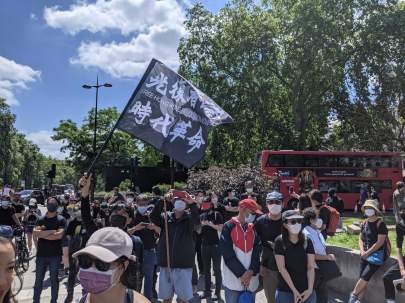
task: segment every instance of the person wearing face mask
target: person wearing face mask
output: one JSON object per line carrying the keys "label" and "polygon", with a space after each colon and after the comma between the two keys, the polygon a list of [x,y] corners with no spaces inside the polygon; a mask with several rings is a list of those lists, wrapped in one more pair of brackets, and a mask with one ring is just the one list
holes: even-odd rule
{"label": "person wearing face mask", "polygon": [[[89,197],[92,175],[84,176],[79,180],[79,184],[81,199],[81,212],[82,222],[86,232],[86,237],[89,238],[98,228],[97,224],[94,221],[91,216]],[[137,260],[129,265],[128,272],[131,273],[129,281],[132,289],[140,290],[142,284],[141,267],[142,261],[143,245],[141,239],[136,236],[129,236],[133,242],[134,254],[137,256]],[[127,208],[123,200],[116,198],[115,201],[116,203],[111,206],[111,212],[110,217],[106,218],[112,227],[118,227],[127,232],[127,226],[131,221],[130,211]]]}
{"label": "person wearing face mask", "polygon": [[[403,245],[405,233],[405,226],[397,223],[396,228],[396,238],[397,256],[397,260],[394,265],[391,266],[384,275],[383,278],[385,293],[386,303],[395,303],[395,294],[396,290],[393,281],[401,279],[404,281],[396,288],[405,291],[405,265],[403,249],[402,247]],[[400,221],[405,222],[405,203],[401,203],[397,209],[397,215],[400,219]]]}
{"label": "person wearing face mask", "polygon": [[[67,274],[70,265],[69,264],[69,243],[66,233],[62,239],[62,248],[63,254],[62,259],[63,267],[61,266],[61,270],[63,268],[62,275],[63,274]],[[72,218],[67,207],[68,203],[69,195],[64,195],[66,196],[61,196],[62,200],[59,205],[57,212],[60,215],[65,218],[67,226],[71,220]]]}
{"label": "person wearing face mask", "polygon": [[22,221],[25,210],[25,207],[23,203],[22,204],[21,196],[19,193],[15,193],[11,195],[12,205],[15,211],[17,217],[20,221],[20,222]]}
{"label": "person wearing face mask", "polygon": [[[157,263],[160,268],[159,283],[159,298],[166,303],[170,303],[175,293],[181,303],[187,302],[193,298],[192,279],[192,270],[194,262],[195,251],[194,246],[193,232],[196,225],[200,224],[199,211],[194,199],[188,193],[184,192],[169,191],[165,196],[165,202],[173,204],[173,211],[164,213],[164,201],[159,201],[155,206],[150,216],[151,221],[162,229],[158,243],[157,256]],[[168,261],[166,242],[169,243],[169,255],[170,265]],[[185,211],[188,205],[190,211]],[[165,224],[165,217],[167,221]],[[166,241],[166,234],[168,237]]]}
{"label": "person wearing face mask", "polygon": [[135,194],[132,192],[126,192],[125,197],[126,201],[128,205],[132,206],[135,200]]}
{"label": "person wearing face mask", "polygon": [[214,205],[211,201],[211,196],[207,196],[202,203],[201,208],[202,214],[200,215],[200,219],[202,227],[201,234],[201,238],[202,244],[201,251],[203,262],[205,288],[202,298],[211,298],[211,260],[212,262],[215,279],[215,296],[211,299],[214,301],[220,301],[220,293],[222,284],[221,265],[221,256],[219,248],[219,238],[218,233],[221,232],[224,222],[221,214],[214,209]]}
{"label": "person wearing face mask", "polygon": [[133,244],[129,235],[120,229],[115,227],[105,227],[93,233],[87,242],[86,247],[80,250],[72,256],[77,259],[79,267],[78,277],[81,285],[86,293],[79,301],[81,303],[103,303],[107,302],[140,303],[145,303],[150,302],[140,294],[130,289],[128,282],[128,278],[131,274],[129,270],[131,264],[137,258],[132,254],[133,248]]}
{"label": "person wearing face mask", "polygon": [[77,262],[75,258],[73,258],[73,254],[84,247],[87,240],[86,235],[86,231],[82,224],[81,212],[79,208],[75,207],[72,211],[72,220],[70,221],[66,230],[66,236],[69,242],[69,272],[67,284],[67,295],[64,302],[69,303],[73,301],[74,292],[74,288],[78,271],[78,266]]}
{"label": "person wearing face mask", "polygon": [[322,221],[322,225],[320,229],[325,240],[327,239],[327,228],[329,224],[330,218],[330,212],[327,207],[324,207],[323,198],[322,194],[319,190],[315,189],[313,189],[310,193],[309,195],[311,200],[312,206],[313,207],[317,210],[318,217],[323,220]]}
{"label": "person wearing face mask", "polygon": [[57,303],[59,286],[58,271],[61,262],[62,254],[62,239],[65,233],[66,224],[66,220],[57,213],[59,202],[56,197],[49,197],[47,200],[47,212],[44,217],[43,217],[38,220],[33,232],[34,236],[38,238],[37,248],[35,280],[33,303],[39,303],[42,290],[43,282],[47,268],[49,267],[51,286],[51,303]]}
{"label": "person wearing face mask", "polygon": [[386,240],[388,235],[388,230],[386,225],[378,215],[380,215],[379,205],[376,200],[366,200],[362,207],[362,210],[366,217],[365,221],[361,224],[361,232],[359,236],[359,247],[361,259],[360,264],[360,277],[353,291],[350,296],[349,303],[356,303],[360,302],[364,295],[369,281],[374,274],[381,266],[385,262],[387,250]]}
{"label": "person wearing face mask", "polygon": [[267,208],[269,212],[259,217],[255,224],[255,229],[261,240],[263,246],[263,250],[261,258],[261,264],[260,273],[263,279],[263,286],[267,302],[271,303],[275,303],[275,294],[278,281],[278,272],[276,262],[274,256],[274,241],[281,233],[282,222],[281,218],[282,212],[282,204],[283,198],[282,194],[276,191],[267,194],[266,199]]}
{"label": "person wearing face mask", "polygon": [[[320,230],[322,224],[322,220],[318,218],[317,214],[316,209],[312,208],[307,208],[303,213],[304,218],[303,221],[303,227],[304,225],[303,233],[307,238],[311,240],[314,247],[315,255],[315,260],[317,264],[321,265],[322,261],[331,261],[335,262],[336,260],[334,254],[328,254],[326,248],[326,243]],[[319,267],[316,271],[315,287],[317,298],[316,303],[328,303],[328,294],[327,277],[322,274],[322,268],[324,267]]]}
{"label": "person wearing face mask", "polygon": [[154,299],[153,296],[153,278],[156,262],[156,241],[160,233],[160,228],[151,222],[149,218],[149,215],[154,205],[149,204],[149,200],[146,195],[140,194],[136,199],[137,209],[133,223],[134,226],[128,230],[130,234],[140,237],[143,244],[143,259],[142,266],[144,278],[144,296],[150,300]]}
{"label": "person wearing face mask", "polygon": [[33,230],[38,220],[41,216],[41,213],[37,206],[37,202],[35,198],[31,198],[29,202],[28,208],[25,212],[24,214],[23,221],[25,228],[26,236],[27,234],[28,246],[29,253],[31,256],[32,252],[32,245],[34,239],[35,248],[37,244],[37,239],[33,238]]}
{"label": "person wearing face mask", "polygon": [[238,206],[239,200],[236,196],[236,191],[230,188],[226,191],[225,196],[223,200],[223,204],[225,209],[224,218],[224,222],[228,221],[230,219],[238,214]]}
{"label": "person wearing face mask", "polygon": [[240,293],[247,290],[251,292],[254,299],[254,293],[257,289],[259,285],[260,258],[261,250],[260,239],[255,231],[253,222],[256,215],[262,214],[257,203],[251,199],[245,199],[239,202],[239,211],[238,215],[232,218],[224,224],[220,239],[220,249],[224,262],[222,270],[223,276],[223,284],[225,292],[225,301],[228,303],[237,303]]}
{"label": "person wearing face mask", "polygon": [[3,199],[0,203],[1,203],[0,212],[0,225],[5,225],[13,227],[16,226],[21,226],[21,224],[19,220],[16,215],[14,208],[9,200],[8,196],[7,198],[3,198]]}
{"label": "person wearing face mask", "polygon": [[276,238],[274,250],[277,267],[279,271],[279,278],[275,298],[277,303],[316,303],[316,294],[314,290],[315,266],[315,251],[311,240],[307,238],[302,232],[302,217],[297,210],[287,210],[282,215],[282,234]]}

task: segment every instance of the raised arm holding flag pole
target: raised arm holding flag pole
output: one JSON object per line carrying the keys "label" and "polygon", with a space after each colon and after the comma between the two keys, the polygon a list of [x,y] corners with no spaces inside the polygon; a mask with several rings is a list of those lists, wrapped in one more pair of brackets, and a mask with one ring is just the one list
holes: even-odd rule
{"label": "raised arm holding flag pole", "polygon": [[[189,82],[156,59],[152,59],[146,71],[113,128],[92,162],[88,171],[91,172],[110,140],[114,132],[117,128],[153,146],[158,150],[186,167],[190,168],[203,158],[208,142],[208,133],[213,127],[223,124],[233,122],[232,117],[227,113],[210,98]],[[159,241],[160,253],[165,255],[166,261],[160,260],[167,269],[166,279],[169,284],[173,284],[173,278],[179,283],[189,283],[191,288],[191,274],[193,259],[189,260],[188,251],[194,256],[194,248],[192,236],[192,224],[199,224],[198,209],[192,197],[187,194],[175,195],[171,191],[169,196],[165,197],[162,207],[155,207],[153,216],[159,225],[160,212],[164,211],[163,221],[160,225],[165,229],[164,236]],[[161,298],[169,303],[172,295],[168,287],[160,285],[159,289],[162,293]],[[172,285],[180,300],[186,302],[191,299],[189,291],[181,292],[176,292],[176,285]],[[184,255],[178,256],[173,256],[173,248],[176,244],[178,250]],[[181,239],[176,237],[179,226],[185,230]],[[174,205],[174,213],[167,212],[169,200]],[[190,214],[184,211],[188,205]],[[175,161],[171,161],[171,168]],[[166,274],[161,272],[161,277]],[[172,249],[168,246],[172,244]]]}

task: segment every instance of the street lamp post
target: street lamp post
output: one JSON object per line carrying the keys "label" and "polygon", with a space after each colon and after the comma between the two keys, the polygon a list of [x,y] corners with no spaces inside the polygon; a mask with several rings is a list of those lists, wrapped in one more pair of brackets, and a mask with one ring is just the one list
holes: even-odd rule
{"label": "street lamp post", "polygon": [[[86,84],[82,85],[82,88],[87,89],[96,88],[96,94],[95,109],[94,118],[93,139],[93,152],[95,156],[96,154],[97,132],[97,124],[98,104],[98,89],[101,87],[105,87],[109,88],[113,85],[109,83],[99,84],[98,77],[97,75],[96,85],[88,85]],[[94,199],[94,193],[96,181],[96,176],[95,171],[94,169],[92,179],[92,183],[91,198]]]}

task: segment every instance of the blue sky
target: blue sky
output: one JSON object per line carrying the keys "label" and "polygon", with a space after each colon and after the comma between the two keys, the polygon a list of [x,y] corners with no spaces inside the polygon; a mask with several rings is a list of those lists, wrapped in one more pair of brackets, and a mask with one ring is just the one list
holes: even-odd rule
{"label": "blue sky", "polygon": [[[179,38],[186,34],[182,24],[186,5],[198,1],[172,0],[125,0],[51,1],[1,0],[0,8],[0,97],[6,98],[17,118],[16,125],[17,129],[26,134],[29,139],[40,146],[42,153],[60,158],[64,157],[59,152],[60,143],[51,141],[52,130],[62,119],[71,119],[80,123],[90,108],[94,106],[95,90],[84,90],[80,85],[94,83],[98,73],[100,81],[112,83],[113,88],[102,88],[99,93],[100,107],[116,106],[120,110],[124,107],[149,60],[155,57],[175,68],[179,65],[176,50]],[[228,1],[222,0],[200,0],[211,12],[217,12]]]}

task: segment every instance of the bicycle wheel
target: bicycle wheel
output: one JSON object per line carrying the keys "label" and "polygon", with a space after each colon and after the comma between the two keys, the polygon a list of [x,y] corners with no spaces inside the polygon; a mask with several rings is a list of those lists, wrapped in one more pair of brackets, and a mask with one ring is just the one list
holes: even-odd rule
{"label": "bicycle wheel", "polygon": [[22,251],[21,267],[24,272],[28,271],[29,265],[29,253],[27,247],[25,247]]}

